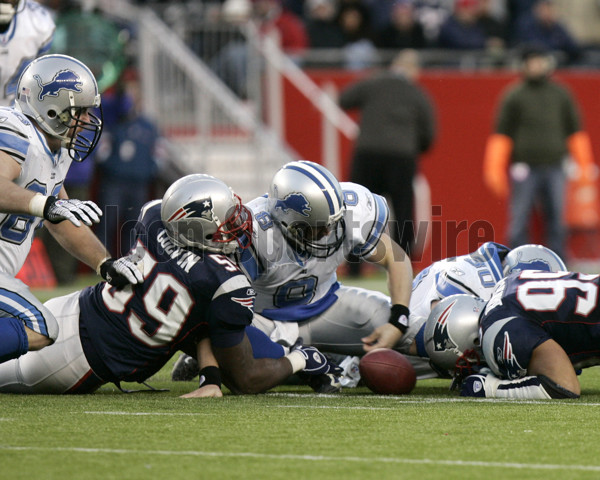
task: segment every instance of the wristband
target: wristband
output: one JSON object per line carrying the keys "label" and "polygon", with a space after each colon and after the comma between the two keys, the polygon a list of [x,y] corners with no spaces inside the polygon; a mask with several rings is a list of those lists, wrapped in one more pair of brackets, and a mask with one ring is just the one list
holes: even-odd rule
{"label": "wristband", "polygon": [[293,373],[303,370],[306,366],[306,360],[304,356],[301,352],[297,351],[293,351],[284,357],[291,363],[292,367]]}
{"label": "wristband", "polygon": [[199,373],[200,379],[199,384],[199,388],[208,385],[215,385],[221,388],[221,375],[219,367],[213,366],[209,366],[201,369]]}
{"label": "wristband", "polygon": [[44,210],[48,197],[45,196],[37,192],[31,199],[29,203],[29,213],[37,217],[44,218]]}
{"label": "wristband", "polygon": [[111,259],[113,257],[107,256],[106,256],[97,264],[96,269],[95,269],[97,274],[101,276],[101,268],[102,266],[106,261]]}
{"label": "wristband", "polygon": [[409,309],[405,306],[400,304],[396,304],[391,307],[391,313],[388,322],[393,325],[397,328],[404,334],[408,329],[408,325]]}

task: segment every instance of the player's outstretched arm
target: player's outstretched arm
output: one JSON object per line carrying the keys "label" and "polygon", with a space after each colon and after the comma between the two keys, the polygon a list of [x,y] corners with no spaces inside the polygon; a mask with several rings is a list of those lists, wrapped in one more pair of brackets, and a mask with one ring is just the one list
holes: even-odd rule
{"label": "player's outstretched arm", "polygon": [[403,334],[408,328],[409,311],[408,307],[412,288],[413,271],[410,259],[406,253],[388,234],[384,233],[371,256],[367,260],[382,266],[386,269],[388,276],[388,286],[390,293],[392,305],[388,324],[380,326],[368,336],[362,339],[366,352],[379,348],[393,348],[401,339]]}
{"label": "player's outstretched arm", "polygon": [[221,386],[221,376],[219,366],[213,352],[209,338],[204,338],[198,344],[196,357],[200,366],[199,383],[199,388],[187,394],[182,395],[180,398],[218,398],[223,397]]}

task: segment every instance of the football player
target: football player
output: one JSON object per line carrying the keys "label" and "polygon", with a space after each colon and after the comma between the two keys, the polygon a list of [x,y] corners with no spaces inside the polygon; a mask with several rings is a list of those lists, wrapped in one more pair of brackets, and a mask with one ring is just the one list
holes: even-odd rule
{"label": "football player", "polygon": [[2,59],[2,67],[0,71],[0,106],[11,106],[15,97],[17,81],[28,63],[32,60],[48,52],[52,43],[55,27],[54,22],[48,10],[37,2],[30,0],[0,0],[0,51]]}
{"label": "football player", "polygon": [[578,398],[582,392],[576,370],[600,364],[600,309],[598,305],[600,280],[598,275],[568,272],[553,273],[534,271],[525,271],[508,277],[499,284],[483,310],[480,320],[480,332],[481,350],[491,373],[470,375],[462,384],[461,396],[544,399],[553,398]]}
{"label": "football player", "polygon": [[142,280],[133,264],[126,259],[114,260],[88,226],[98,222],[102,212],[93,202],[68,199],[63,182],[72,161],[83,161],[94,148],[101,133],[102,121],[88,110],[100,106],[100,97],[95,77],[84,64],[73,58],[61,55],[46,55],[31,62],[20,77],[15,108],[0,107],[0,239],[0,362],[20,356],[29,350],[37,350],[52,343],[57,337],[58,325],[51,312],[40,303],[23,283],[14,278],[24,263],[32,244],[35,229],[46,219],[45,225],[62,246],[73,255],[93,268],[117,287]]}
{"label": "football player", "polygon": [[520,246],[512,250],[505,246],[494,242],[485,242],[475,252],[457,257],[452,257],[435,262],[423,270],[415,277],[410,305],[411,314],[410,321],[410,331],[417,330],[414,336],[416,340],[406,353],[427,357],[424,341],[425,325],[434,305],[439,301],[451,295],[462,294],[474,295],[486,301],[490,298],[498,282],[508,275],[515,272],[534,269],[552,272],[567,271],[566,265],[556,253],[544,246],[532,244]]}
{"label": "football player", "polygon": [[[75,293],[48,301],[45,305],[58,319],[60,332],[56,343],[38,352],[33,352],[0,365],[0,392],[33,393],[89,393],[108,382],[143,382],[163,367],[175,351],[182,350],[192,354],[200,364],[200,387],[185,397],[221,396],[221,372],[225,384],[235,393],[257,393],[271,388],[301,370],[310,374],[326,374],[336,369],[315,347],[294,346],[285,357],[255,359],[248,335],[259,341],[270,342],[265,335],[254,329],[245,330],[252,320],[255,293],[246,277],[228,255],[238,248],[250,248],[252,222],[250,214],[237,195],[222,181],[207,175],[189,175],[173,183],[162,199],[146,204],[142,210],[135,228],[134,246],[130,258],[143,274],[143,283],[119,290],[104,282]],[[272,344],[276,351],[282,347]]]}
{"label": "football player", "polygon": [[[389,213],[385,199],[354,183],[341,183],[323,166],[306,160],[285,164],[273,177],[268,194],[247,203],[254,220],[252,247],[241,251],[239,262],[248,275],[257,294],[253,324],[277,342],[288,347],[301,338],[306,345],[312,345],[326,352],[358,356],[385,343],[387,333],[382,333],[365,347],[362,339],[373,332],[375,328],[388,322],[399,338],[407,330],[412,276],[411,260],[386,232]],[[379,292],[340,285],[335,271],[351,253],[380,265],[387,270],[391,298]],[[323,385],[310,385],[322,392],[340,390],[334,379],[322,377]],[[185,356],[177,362],[172,375],[174,379],[185,379],[180,370],[186,360]],[[407,345],[413,340],[405,339]]]}

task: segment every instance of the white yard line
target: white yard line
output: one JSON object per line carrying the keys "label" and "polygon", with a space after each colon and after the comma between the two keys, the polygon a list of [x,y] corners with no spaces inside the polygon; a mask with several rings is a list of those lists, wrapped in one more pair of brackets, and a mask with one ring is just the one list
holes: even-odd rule
{"label": "white yard line", "polygon": [[463,467],[474,467],[537,470],[595,471],[600,472],[600,465],[584,465],[516,463],[452,460],[421,459],[376,457],[300,455],[283,454],[279,455],[248,452],[218,452],[198,451],[142,450],[71,447],[49,447],[0,445],[0,451],[47,452],[81,453],[92,454],[108,454],[141,455],[145,457],[152,455],[227,458],[231,457],[238,458],[243,457],[270,460],[286,460],[316,462],[342,462],[404,464],[423,465],[433,465]]}

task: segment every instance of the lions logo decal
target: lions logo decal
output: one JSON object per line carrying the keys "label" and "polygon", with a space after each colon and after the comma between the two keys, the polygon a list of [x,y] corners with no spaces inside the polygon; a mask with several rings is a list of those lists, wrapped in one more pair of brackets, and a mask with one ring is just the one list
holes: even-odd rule
{"label": "lions logo decal", "polygon": [[435,351],[443,351],[456,349],[458,348],[457,344],[453,341],[449,335],[447,321],[451,311],[456,302],[453,302],[444,310],[437,320],[434,327],[433,338],[434,347]]}
{"label": "lions logo decal", "polygon": [[41,102],[45,96],[57,97],[61,90],[69,90],[77,93],[81,93],[83,84],[79,76],[71,70],[61,70],[55,74],[54,78],[49,82],[45,84],[42,81],[41,77],[38,75],[34,75],[34,78],[37,82],[40,90],[38,98]]}
{"label": "lions logo decal", "polygon": [[177,221],[189,218],[200,218],[209,221],[214,221],[213,204],[211,198],[208,197],[198,201],[193,201],[185,205],[174,212],[168,220],[168,222]]}
{"label": "lions logo decal", "polygon": [[275,209],[280,208],[285,214],[289,209],[298,213],[303,216],[308,217],[309,213],[312,209],[310,206],[308,201],[305,196],[301,193],[294,192],[289,194],[282,200],[277,200],[275,205]]}

